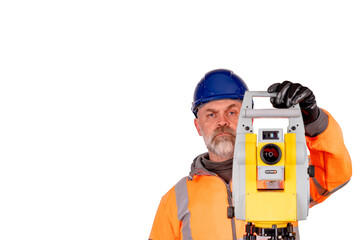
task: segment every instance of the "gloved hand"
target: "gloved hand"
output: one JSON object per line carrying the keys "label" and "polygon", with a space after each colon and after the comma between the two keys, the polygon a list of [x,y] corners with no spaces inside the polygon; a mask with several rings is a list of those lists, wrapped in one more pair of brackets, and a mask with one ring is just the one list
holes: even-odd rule
{"label": "gloved hand", "polygon": [[276,97],[269,98],[272,104],[275,108],[288,108],[298,103],[299,103],[302,112],[304,123],[309,123],[314,121],[318,118],[319,114],[319,109],[316,103],[315,97],[312,91],[308,88],[301,85],[297,83],[293,83],[289,81],[285,81],[282,83],[276,83],[272,85],[267,89],[269,93],[277,92]]}
{"label": "gloved hand", "polygon": [[[307,135],[311,136],[315,136],[319,134],[325,130],[327,126],[327,115],[317,106],[314,94],[310,89],[301,85],[297,83],[293,83],[289,81],[285,81],[282,83],[276,83],[272,85],[267,89],[269,93],[277,92],[276,97],[269,98],[272,104],[275,108],[288,108],[298,103],[299,103],[301,110],[303,119],[305,124],[305,128]],[[319,126],[315,126],[310,123],[315,123],[316,121]],[[321,117],[320,121],[317,120]]]}

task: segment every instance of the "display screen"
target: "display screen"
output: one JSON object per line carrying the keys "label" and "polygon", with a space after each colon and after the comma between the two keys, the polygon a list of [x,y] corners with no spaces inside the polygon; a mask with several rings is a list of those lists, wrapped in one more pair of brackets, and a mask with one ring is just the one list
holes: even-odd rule
{"label": "display screen", "polygon": [[279,140],[279,131],[263,131],[263,140]]}

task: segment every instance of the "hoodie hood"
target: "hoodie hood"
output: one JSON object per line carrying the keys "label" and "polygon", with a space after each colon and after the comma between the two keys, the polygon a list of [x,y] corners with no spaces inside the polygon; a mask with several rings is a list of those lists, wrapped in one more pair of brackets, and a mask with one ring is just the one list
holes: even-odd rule
{"label": "hoodie hood", "polygon": [[204,166],[202,162],[203,157],[204,158],[208,159],[209,157],[208,153],[204,153],[202,154],[201,154],[194,159],[192,164],[191,165],[191,170],[189,174],[189,178],[192,179],[194,175],[206,175],[210,176],[213,175],[217,175],[207,170]]}

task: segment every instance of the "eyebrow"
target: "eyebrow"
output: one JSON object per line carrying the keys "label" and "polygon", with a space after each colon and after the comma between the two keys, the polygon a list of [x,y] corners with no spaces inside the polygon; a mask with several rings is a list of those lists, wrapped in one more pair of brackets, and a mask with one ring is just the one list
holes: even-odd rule
{"label": "eyebrow", "polygon": [[[226,110],[228,110],[232,108],[238,106],[236,104],[233,104],[229,105],[227,108],[226,106]],[[209,108],[210,109],[206,109],[206,112],[217,112],[217,110]]]}
{"label": "eyebrow", "polygon": [[232,104],[228,106],[227,109],[230,109],[234,107],[238,107],[237,106],[236,104]]}

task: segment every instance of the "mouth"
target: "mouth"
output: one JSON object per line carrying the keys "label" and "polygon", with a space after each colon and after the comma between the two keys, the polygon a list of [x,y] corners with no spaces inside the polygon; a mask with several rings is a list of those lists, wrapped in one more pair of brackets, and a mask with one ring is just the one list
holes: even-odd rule
{"label": "mouth", "polygon": [[228,135],[226,136],[232,136],[232,134],[227,132],[222,132],[218,134],[214,137],[224,136]]}
{"label": "mouth", "polygon": [[225,139],[228,140],[233,139],[235,136],[229,132],[223,132],[216,134],[213,138],[213,140],[222,140],[220,139],[225,140]]}
{"label": "mouth", "polygon": [[220,127],[215,130],[212,135],[212,141],[226,141],[231,140],[231,141],[236,137],[235,130],[234,130],[229,127],[223,126],[224,127]]}

